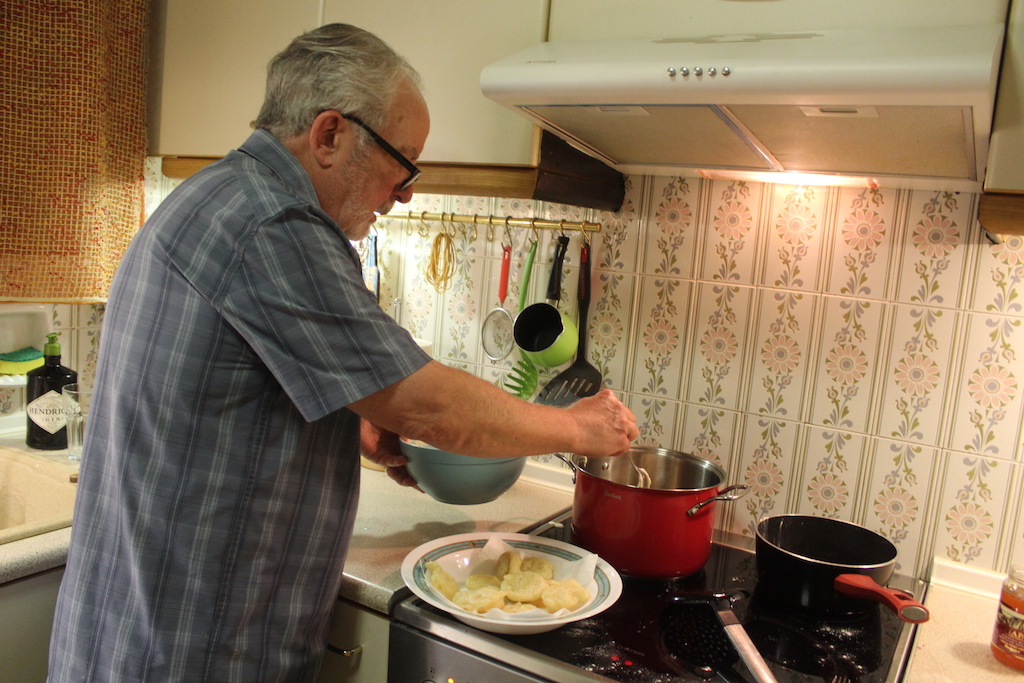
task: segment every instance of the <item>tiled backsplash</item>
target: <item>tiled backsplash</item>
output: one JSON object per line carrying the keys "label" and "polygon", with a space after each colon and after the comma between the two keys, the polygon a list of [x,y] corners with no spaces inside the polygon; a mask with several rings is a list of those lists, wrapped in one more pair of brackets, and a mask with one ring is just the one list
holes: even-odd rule
{"label": "tiled backsplash", "polygon": [[[718,462],[728,471],[728,482],[749,485],[747,497],[719,509],[719,526],[749,536],[760,516],[790,512],[832,516],[857,522],[888,536],[899,547],[899,570],[926,577],[934,555],[998,572],[1024,557],[1019,514],[1022,505],[1021,436],[1024,367],[1021,346],[1024,240],[1014,237],[994,245],[976,223],[976,196],[923,191],[817,188],[662,177],[631,177],[624,208],[615,214],[530,202],[462,197],[417,196],[410,210],[597,221],[604,226],[594,238],[594,267],[588,356],[640,418],[644,443],[691,452]],[[479,345],[479,322],[496,303],[501,234],[462,225],[452,227],[459,257],[454,282],[440,295],[424,280],[424,267],[437,226],[395,219],[382,233],[383,307],[400,297],[403,325],[434,342],[437,358],[495,382],[510,364],[489,362]],[[528,301],[543,300],[554,235],[545,231]],[[574,233],[567,263],[563,304],[574,311],[580,233]],[[509,307],[515,308],[518,274],[532,231],[513,229],[514,259]]]}
{"label": "tiled backsplash", "polygon": [[[797,512],[845,518],[880,532],[897,543],[901,571],[926,576],[934,555],[996,572],[1024,559],[1020,513],[1024,494],[1021,440],[1024,354],[1019,354],[1024,316],[1024,239],[991,243],[976,222],[976,195],[921,191],[821,188],[640,176],[630,178],[624,208],[615,214],[531,201],[422,195],[397,210],[595,221],[603,225],[593,239],[593,293],[588,330],[589,359],[640,418],[644,443],[687,451],[716,461],[728,471],[727,483],[748,484],[747,497],[719,507],[719,526],[748,535],[761,515]],[[431,247],[441,225],[387,217],[379,222],[382,306],[415,335],[433,341],[435,358],[497,382],[515,359],[491,363],[480,346],[480,321],[496,303],[503,230],[463,224],[448,225],[457,253],[455,276],[441,294],[424,278]],[[527,301],[543,300],[555,232],[512,228],[513,265],[506,307],[515,312],[521,269],[531,238],[541,243]],[[55,329],[69,335],[80,372],[94,364],[98,307],[55,306]],[[572,231],[561,305],[575,314],[580,234]],[[146,181],[148,213],[174,186],[151,159]]]}

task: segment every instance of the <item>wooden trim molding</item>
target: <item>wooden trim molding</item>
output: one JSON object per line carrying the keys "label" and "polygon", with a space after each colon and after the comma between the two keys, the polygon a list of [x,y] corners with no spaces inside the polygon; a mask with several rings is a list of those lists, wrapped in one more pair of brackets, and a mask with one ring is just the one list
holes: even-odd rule
{"label": "wooden trim molding", "polygon": [[[624,198],[626,180],[621,173],[577,150],[545,130],[540,141],[540,154],[537,166],[523,166],[426,162],[418,163],[423,174],[415,187],[419,193],[531,199],[568,204],[607,211],[619,211]],[[164,176],[175,179],[185,179],[218,159],[210,157],[179,157],[163,157],[160,167]]]}
{"label": "wooden trim molding", "polygon": [[979,222],[988,232],[1003,235],[1024,235],[1024,193],[1000,193],[986,192],[981,195],[979,206]]}
{"label": "wooden trim molding", "polygon": [[161,173],[168,178],[181,180],[189,177],[206,166],[218,160],[216,157],[163,157],[161,161]]}

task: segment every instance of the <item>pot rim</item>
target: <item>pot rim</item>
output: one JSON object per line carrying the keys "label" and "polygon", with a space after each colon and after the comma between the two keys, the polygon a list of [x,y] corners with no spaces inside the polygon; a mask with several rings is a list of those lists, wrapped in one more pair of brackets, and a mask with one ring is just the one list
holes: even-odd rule
{"label": "pot rim", "polygon": [[[627,454],[619,456],[595,457],[590,458],[573,454],[570,459],[570,466],[575,467],[577,477],[579,473],[584,473],[593,478],[608,484],[634,490],[648,492],[653,494],[666,493],[699,493],[718,490],[725,483],[726,473],[724,469],[713,461],[680,451],[652,446],[632,446]],[[642,487],[637,483],[625,483],[611,480],[600,476],[587,470],[589,464],[615,461],[621,458],[627,458],[636,464],[633,458],[634,453],[639,454],[653,453],[658,456],[676,458],[690,461],[711,472],[718,476],[718,482],[709,486],[689,488],[664,488]]]}
{"label": "pot rim", "polygon": [[[846,520],[796,513],[788,513],[765,517],[758,521],[755,530],[757,540],[788,556],[808,563],[847,571],[840,571],[840,573],[857,573],[858,571],[881,570],[894,566],[898,557],[898,549],[889,539],[866,527]],[[781,546],[771,541],[765,536],[764,528],[769,521],[784,518],[793,518],[823,520],[828,523],[842,524],[873,535],[889,547],[892,551],[892,559],[882,562],[852,564],[834,562],[807,556]]]}

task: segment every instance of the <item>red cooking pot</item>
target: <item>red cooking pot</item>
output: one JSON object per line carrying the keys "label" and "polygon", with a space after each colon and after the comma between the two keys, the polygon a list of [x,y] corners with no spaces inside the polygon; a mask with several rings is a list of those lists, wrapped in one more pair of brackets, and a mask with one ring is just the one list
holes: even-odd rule
{"label": "red cooking pot", "polygon": [[908,593],[885,587],[895,570],[897,549],[888,539],[864,527],[838,519],[794,514],[764,518],[757,525],[755,547],[758,577],[758,592],[779,605],[825,615],[856,614],[881,603],[893,610],[902,621],[920,623],[929,619],[928,609]]}
{"label": "red cooking pot", "polygon": [[694,574],[704,566],[711,551],[715,502],[736,500],[745,493],[746,486],[735,486],[719,489],[726,473],[713,462],[680,452],[653,447],[636,447],[624,456],[600,458],[573,457],[569,463],[574,469],[575,488],[572,515],[572,537],[574,543],[597,554],[621,573],[630,576],[652,578],[673,578]]}

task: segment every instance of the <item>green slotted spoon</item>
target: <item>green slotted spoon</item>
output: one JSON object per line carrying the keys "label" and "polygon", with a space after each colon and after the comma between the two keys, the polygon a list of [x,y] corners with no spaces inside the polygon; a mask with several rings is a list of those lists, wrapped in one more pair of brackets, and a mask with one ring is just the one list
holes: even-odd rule
{"label": "green slotted spoon", "polygon": [[[520,348],[520,358],[503,380],[503,385],[506,390],[525,400],[530,400],[536,392],[539,382],[539,374],[536,366]],[[518,311],[522,311],[525,306],[529,283],[538,246],[538,241],[533,239],[525,262],[521,280],[518,304]]]}

